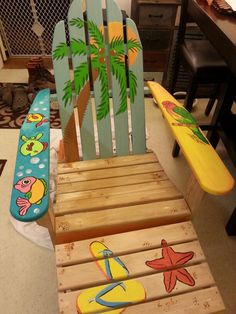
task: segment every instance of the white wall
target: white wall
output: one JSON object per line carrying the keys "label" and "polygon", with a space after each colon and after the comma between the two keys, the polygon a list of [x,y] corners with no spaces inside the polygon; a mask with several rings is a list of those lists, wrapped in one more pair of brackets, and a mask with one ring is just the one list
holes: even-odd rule
{"label": "white wall", "polygon": [[116,1],[120,8],[121,9],[125,10],[128,16],[129,15],[130,17],[131,5],[131,0],[116,0]]}

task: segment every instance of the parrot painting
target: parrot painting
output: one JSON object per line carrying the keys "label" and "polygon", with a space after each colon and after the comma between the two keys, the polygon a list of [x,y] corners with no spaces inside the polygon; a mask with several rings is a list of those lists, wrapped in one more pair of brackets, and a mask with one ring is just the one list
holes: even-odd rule
{"label": "parrot painting", "polygon": [[194,136],[194,139],[197,140],[202,143],[209,144],[208,140],[205,137],[201,132],[198,126],[197,127],[197,122],[195,119],[184,107],[176,105],[176,104],[170,101],[164,101],[161,103],[171,117],[176,120],[176,123],[173,123],[173,125],[180,126],[184,126],[189,128],[192,132]]}

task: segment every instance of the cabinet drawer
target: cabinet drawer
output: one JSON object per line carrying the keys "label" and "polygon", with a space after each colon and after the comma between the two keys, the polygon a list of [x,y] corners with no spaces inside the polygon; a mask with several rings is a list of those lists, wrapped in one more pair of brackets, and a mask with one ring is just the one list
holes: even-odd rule
{"label": "cabinet drawer", "polygon": [[139,34],[143,46],[143,50],[161,50],[166,49],[169,47],[171,32],[169,31],[165,31],[147,30],[140,30]]}
{"label": "cabinet drawer", "polygon": [[139,27],[146,26],[150,26],[154,27],[158,26],[165,27],[170,27],[174,24],[176,8],[174,6],[162,4],[158,5],[148,4],[146,5],[140,5],[139,10]]}
{"label": "cabinet drawer", "polygon": [[152,71],[150,72],[156,71],[160,71],[164,72],[165,71],[165,67],[167,63],[168,51],[154,52],[156,51],[144,51],[143,57],[144,65],[144,71],[148,71],[146,72]]}

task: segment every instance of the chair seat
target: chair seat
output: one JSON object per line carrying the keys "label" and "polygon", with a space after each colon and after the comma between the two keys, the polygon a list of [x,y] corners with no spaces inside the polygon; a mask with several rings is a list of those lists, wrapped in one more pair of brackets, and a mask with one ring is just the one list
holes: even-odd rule
{"label": "chair seat", "polygon": [[68,163],[58,163],[57,199],[54,209],[56,229],[56,243],[62,243],[110,234],[150,227],[167,223],[181,221],[188,218],[190,214],[189,208],[182,195],[167,177],[159,163],[154,153],[148,153],[141,155],[129,155],[129,156]]}
{"label": "chair seat", "polygon": [[207,79],[210,77],[212,81],[222,80],[222,76],[224,77],[228,72],[228,68],[225,62],[211,44],[208,40],[185,40],[181,47],[181,52],[184,58],[184,62],[187,67],[192,73],[198,77],[202,77]]}
{"label": "chair seat", "polygon": [[55,246],[56,256],[60,313],[69,314],[84,313],[105,313],[112,309],[117,313],[137,314],[150,313],[206,313],[218,313],[224,309],[224,305],[209,268],[192,224],[189,220],[184,222],[123,233]]}

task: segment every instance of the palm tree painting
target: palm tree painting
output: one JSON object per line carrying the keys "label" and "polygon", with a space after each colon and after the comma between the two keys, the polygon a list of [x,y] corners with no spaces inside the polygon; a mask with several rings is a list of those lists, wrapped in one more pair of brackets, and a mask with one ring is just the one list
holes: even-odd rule
{"label": "palm tree painting", "polygon": [[[84,21],[79,18],[75,18],[70,21],[70,25],[77,27],[80,29],[86,26],[90,37],[90,43],[89,48],[91,59],[91,65],[94,82],[97,78],[100,81],[101,89],[100,103],[97,109],[97,119],[100,120],[106,117],[109,112],[108,78],[107,74],[105,54],[105,45],[103,35],[103,30],[98,27],[93,21]],[[112,73],[118,82],[119,88],[119,98],[120,96],[119,108],[116,113],[118,115],[127,110],[126,91],[126,78],[124,54],[124,48],[123,37],[116,32],[118,22],[111,22],[109,25],[109,29],[114,29],[114,31],[110,33],[109,48],[111,73]],[[79,112],[80,128],[81,126],[88,101],[90,92],[88,79],[89,77],[87,62],[83,62],[74,69],[74,78],[75,92],[79,96],[77,100],[77,107]],[[83,40],[72,38],[70,43],[70,47],[72,56],[80,55],[85,57],[87,54],[87,49],[86,44]],[[134,61],[141,46],[134,33],[127,41],[127,49],[133,57],[129,63]],[[66,43],[61,43],[53,50],[53,59],[58,60],[68,56],[68,48]],[[133,103],[137,90],[137,79],[132,70],[129,70],[129,77],[130,99],[132,103]],[[64,94],[63,98],[65,107],[72,101],[72,83],[70,80],[66,82],[63,90]]]}

